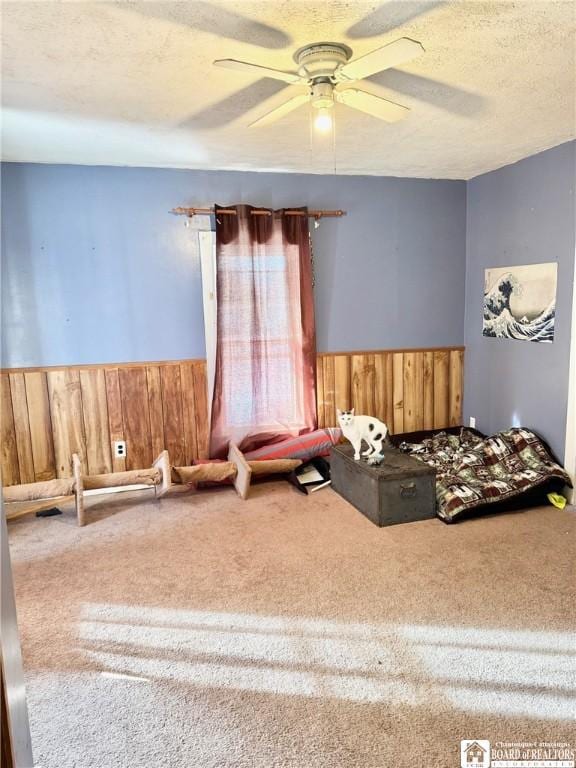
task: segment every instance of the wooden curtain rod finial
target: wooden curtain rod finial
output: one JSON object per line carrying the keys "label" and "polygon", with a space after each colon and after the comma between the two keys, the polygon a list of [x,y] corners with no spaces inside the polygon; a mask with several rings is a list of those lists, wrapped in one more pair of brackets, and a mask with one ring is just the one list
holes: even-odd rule
{"label": "wooden curtain rod finial", "polygon": [[[346,215],[346,211],[339,210],[309,210],[307,213],[299,210],[284,210],[285,215],[304,216],[318,220],[322,218],[338,218]],[[170,211],[175,215],[184,215],[190,218],[196,215],[211,215],[216,211],[212,208],[176,207]],[[252,209],[251,215],[264,215],[268,216],[273,214],[273,211],[266,209]],[[228,209],[223,208],[219,209],[219,214],[237,215],[236,209]]]}

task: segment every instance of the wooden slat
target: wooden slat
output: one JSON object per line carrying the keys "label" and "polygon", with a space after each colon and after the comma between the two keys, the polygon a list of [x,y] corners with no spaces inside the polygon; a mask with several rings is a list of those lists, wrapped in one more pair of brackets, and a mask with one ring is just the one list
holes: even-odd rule
{"label": "wooden slat", "polygon": [[105,371],[96,369],[88,369],[79,371],[82,397],[82,407],[86,445],[86,461],[87,469],[90,474],[99,474],[112,472],[112,456],[109,433],[106,382]]}
{"label": "wooden slat", "polygon": [[324,394],[324,412],[325,426],[333,427],[337,425],[335,398],[335,378],[334,357],[330,356],[324,356],[322,360],[323,366]]}
{"label": "wooden slat", "polygon": [[462,424],[462,390],[463,368],[463,352],[459,350],[454,350],[450,352],[449,392],[449,422],[450,426],[456,426]]}
{"label": "wooden slat", "polygon": [[107,399],[107,404],[109,435],[109,440],[112,463],[112,471],[117,472],[126,470],[126,461],[125,457],[116,457],[114,451],[114,442],[125,440],[123,421],[123,412],[118,369],[109,369],[104,371]]}
{"label": "wooden slat", "polygon": [[162,389],[160,371],[160,366],[146,366],[148,401],[150,421],[151,439],[152,453],[154,457],[159,456],[165,448],[163,403],[162,400]]}
{"label": "wooden slat", "polygon": [[173,465],[180,466],[185,465],[185,446],[183,425],[182,402],[180,367],[169,366],[165,367],[161,366],[160,373],[162,388],[162,396],[164,419],[164,447],[168,451]]}
{"label": "wooden slat", "polygon": [[386,387],[386,353],[374,354],[374,410],[373,415],[382,421],[386,423],[386,400],[388,393]]}
{"label": "wooden slat", "polygon": [[434,428],[437,429],[447,427],[449,423],[448,410],[449,412],[449,352],[442,350],[433,352],[434,362]]}
{"label": "wooden slat", "polygon": [[149,468],[154,460],[151,444],[146,369],[142,368],[127,368],[118,370],[122,407],[124,432],[126,443],[126,470]]}
{"label": "wooden slat", "polygon": [[423,429],[423,423],[424,419],[423,412],[423,353],[420,352],[404,353],[404,431],[409,432]]}
{"label": "wooden slat", "polygon": [[326,427],[324,409],[324,375],[323,360],[321,357],[317,357],[316,366],[316,390],[317,412],[318,427],[321,428]]}
{"label": "wooden slat", "polygon": [[82,527],[85,523],[85,510],[84,499],[83,476],[85,471],[81,459],[77,453],[73,453],[72,458],[72,467],[74,482],[75,507],[77,518],[77,524]]}
{"label": "wooden slat", "polygon": [[23,373],[10,374],[10,385],[18,459],[20,480],[21,483],[29,483],[35,480],[29,417],[24,377]]}
{"label": "wooden slat", "polygon": [[20,480],[15,429],[12,406],[9,377],[6,373],[0,376],[0,443],[2,478],[2,485],[7,486],[18,484]]}
{"label": "wooden slat", "polygon": [[352,403],[356,414],[369,415],[373,414],[375,407],[374,386],[375,388],[375,372],[374,355],[351,355],[351,383]]}
{"label": "wooden slat", "polygon": [[415,357],[414,366],[414,373],[416,397],[415,406],[415,413],[416,429],[421,431],[424,427],[424,353],[419,351],[414,353]]}
{"label": "wooden slat", "polygon": [[233,482],[238,495],[243,499],[247,498],[249,493],[252,471],[250,466],[238,448],[234,443],[230,443],[228,457],[228,461],[236,465],[237,472]]}
{"label": "wooden slat", "polygon": [[196,407],[194,389],[194,369],[192,364],[181,364],[180,371],[182,402],[183,426],[183,432],[185,447],[185,465],[191,465],[198,457],[197,430],[197,422]]}
{"label": "wooden slat", "polygon": [[50,406],[50,410],[57,478],[72,476],[72,454],[77,453],[85,465],[86,459],[84,428],[82,414],[82,404],[79,369],[48,371],[47,378]]}
{"label": "wooden slat", "polygon": [[390,352],[385,354],[386,364],[386,374],[385,385],[386,395],[385,406],[386,408],[384,421],[390,430],[393,430],[394,418],[394,390],[393,367],[393,356]]}
{"label": "wooden slat", "polygon": [[56,478],[56,469],[53,442],[48,389],[46,374],[41,372],[24,373],[24,379],[26,395],[35,481],[39,482]]}
{"label": "wooden slat", "polygon": [[343,411],[351,408],[350,361],[349,356],[345,355],[337,355],[333,357],[334,363],[334,393],[335,407]]}
{"label": "wooden slat", "polygon": [[393,425],[388,425],[392,434],[401,433],[404,431],[404,353],[395,353],[392,355],[393,365]]}
{"label": "wooden slat", "polygon": [[434,429],[434,357],[433,352],[423,352],[423,430]]}
{"label": "wooden slat", "polygon": [[209,458],[209,445],[210,427],[208,415],[207,388],[207,379],[206,364],[196,362],[193,364],[194,390],[197,443],[198,458]]}
{"label": "wooden slat", "polygon": [[418,403],[417,378],[416,371],[416,353],[404,353],[403,375],[404,379],[403,389],[404,395],[404,431],[409,432],[414,431],[418,429],[417,422],[416,408]]}

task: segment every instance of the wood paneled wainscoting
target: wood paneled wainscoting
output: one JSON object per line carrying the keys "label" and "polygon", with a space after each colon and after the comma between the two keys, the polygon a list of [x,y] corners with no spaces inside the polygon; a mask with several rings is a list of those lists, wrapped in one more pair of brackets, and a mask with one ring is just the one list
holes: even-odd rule
{"label": "wood paneled wainscoting", "polygon": [[[166,447],[174,465],[190,465],[194,459],[208,457],[208,415],[206,365],[204,359],[171,362],[14,369],[1,372],[0,415],[1,464],[3,485],[12,485],[72,476],[71,459],[73,453],[79,453],[86,473],[95,474],[149,467],[156,456]],[[463,348],[324,354],[318,356],[317,375],[318,422],[320,426],[336,426],[336,408],[356,407],[357,412],[373,414],[385,421],[394,433],[432,427],[443,427],[461,423]],[[126,441],[127,458],[114,458],[113,443],[120,440]]]}
{"label": "wood paneled wainscoting", "polygon": [[[73,452],[79,454],[86,472],[96,474],[148,467],[165,447],[175,465],[190,465],[195,458],[205,458],[208,454],[208,442],[206,366],[202,359],[172,362],[56,368],[9,370],[1,373],[1,418],[0,427],[2,475],[4,486],[72,476],[71,461]],[[126,441],[127,458],[114,458],[113,442]]]}
{"label": "wood paneled wainscoting", "polygon": [[360,353],[320,354],[317,360],[317,389],[318,419],[320,427],[337,425],[336,408],[343,410],[354,407],[357,413],[373,415],[385,422],[392,434],[459,425],[462,418],[462,403],[464,347],[451,348],[396,350]]}

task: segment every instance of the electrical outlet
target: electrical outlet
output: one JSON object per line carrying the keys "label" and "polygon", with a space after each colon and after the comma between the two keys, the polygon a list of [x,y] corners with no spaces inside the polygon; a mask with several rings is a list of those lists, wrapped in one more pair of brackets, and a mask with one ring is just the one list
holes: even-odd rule
{"label": "electrical outlet", "polygon": [[470,428],[475,428],[476,426],[476,421],[475,417],[471,416],[469,418],[469,424]]}
{"label": "electrical outlet", "polygon": [[127,454],[126,449],[126,445],[125,441],[114,441],[114,454],[115,458],[125,458]]}

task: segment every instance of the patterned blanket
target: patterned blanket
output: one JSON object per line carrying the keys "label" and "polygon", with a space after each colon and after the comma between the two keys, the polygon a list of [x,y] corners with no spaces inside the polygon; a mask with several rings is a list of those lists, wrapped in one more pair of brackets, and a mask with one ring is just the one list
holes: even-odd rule
{"label": "patterned blanket", "polygon": [[562,467],[555,463],[541,440],[531,431],[521,428],[512,428],[483,439],[463,428],[460,435],[449,435],[444,431],[422,441],[423,450],[413,455],[437,470],[436,483],[437,515],[449,523],[466,510],[511,498],[555,480],[560,484],[570,484],[570,479]]}

